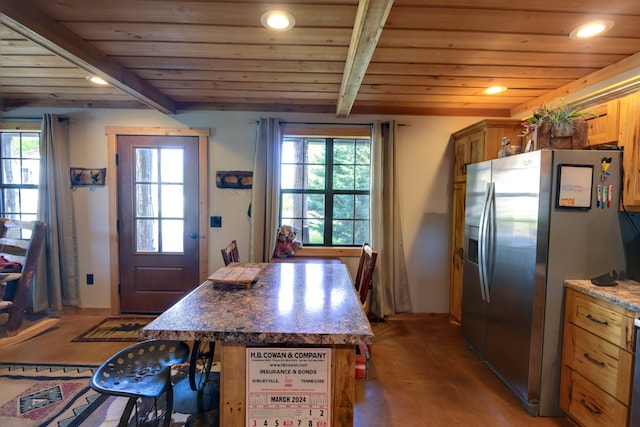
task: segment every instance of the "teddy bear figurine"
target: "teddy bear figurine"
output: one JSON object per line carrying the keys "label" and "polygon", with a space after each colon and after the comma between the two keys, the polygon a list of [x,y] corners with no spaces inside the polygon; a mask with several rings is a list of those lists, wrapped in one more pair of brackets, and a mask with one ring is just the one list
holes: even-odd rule
{"label": "teddy bear figurine", "polygon": [[295,239],[297,234],[291,226],[287,225],[283,225],[278,228],[276,245],[275,250],[275,257],[281,258],[290,257],[294,255],[296,251],[303,244],[299,241]]}
{"label": "teddy bear figurine", "polygon": [[521,153],[521,147],[517,146],[512,146],[510,138],[504,136],[501,140],[501,149],[498,153],[498,157],[500,158],[509,156]]}

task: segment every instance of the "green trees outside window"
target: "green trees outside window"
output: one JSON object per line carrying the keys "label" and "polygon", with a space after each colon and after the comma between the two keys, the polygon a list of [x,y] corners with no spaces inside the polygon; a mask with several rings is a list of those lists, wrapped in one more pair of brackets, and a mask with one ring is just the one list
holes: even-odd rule
{"label": "green trees outside window", "polygon": [[370,176],[371,170],[369,138],[333,138],[285,136],[282,142],[281,177],[281,224],[291,225],[298,232],[297,236],[305,245],[332,246],[358,246],[369,239],[370,213]]}
{"label": "green trees outside window", "polygon": [[0,216],[20,220],[35,220],[37,212],[40,159],[40,132],[25,132],[13,131],[11,132],[0,132]]}

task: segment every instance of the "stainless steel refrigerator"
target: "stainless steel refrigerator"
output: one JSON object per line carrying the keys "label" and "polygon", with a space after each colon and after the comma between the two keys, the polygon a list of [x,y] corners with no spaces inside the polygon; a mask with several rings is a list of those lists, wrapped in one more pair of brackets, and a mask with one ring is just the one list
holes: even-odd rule
{"label": "stainless steel refrigerator", "polygon": [[622,237],[618,219],[618,204],[620,188],[620,153],[616,151],[594,150],[541,150],[469,165],[467,177],[462,312],[462,332],[467,344],[503,381],[522,401],[526,409],[534,416],[564,416],[559,407],[559,383],[561,365],[564,279],[588,279],[614,270],[620,273],[625,265]]}

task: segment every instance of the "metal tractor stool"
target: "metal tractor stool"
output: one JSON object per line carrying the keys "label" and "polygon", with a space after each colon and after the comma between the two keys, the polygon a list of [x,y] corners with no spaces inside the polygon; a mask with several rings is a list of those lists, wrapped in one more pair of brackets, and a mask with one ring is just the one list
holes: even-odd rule
{"label": "metal tractor stool", "polygon": [[[101,365],[92,376],[90,383],[91,388],[103,394],[128,397],[128,401],[119,423],[119,427],[127,426],[134,407],[136,407],[136,425],[156,425],[160,418],[164,418],[164,427],[170,426],[173,406],[173,392],[171,380],[171,365],[185,362],[189,356],[189,347],[184,341],[150,340],[136,343],[115,354]],[[154,398],[154,404],[152,410],[140,417],[137,402],[139,398]],[[164,392],[166,396],[166,407],[164,414],[158,415],[158,399]]]}

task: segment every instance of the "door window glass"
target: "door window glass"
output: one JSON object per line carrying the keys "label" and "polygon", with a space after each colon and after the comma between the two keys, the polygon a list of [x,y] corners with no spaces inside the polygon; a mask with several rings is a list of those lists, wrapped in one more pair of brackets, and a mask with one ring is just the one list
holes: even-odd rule
{"label": "door window glass", "polygon": [[136,233],[136,251],[141,252],[184,252],[184,185],[183,150],[174,148],[135,148],[135,175]]}

